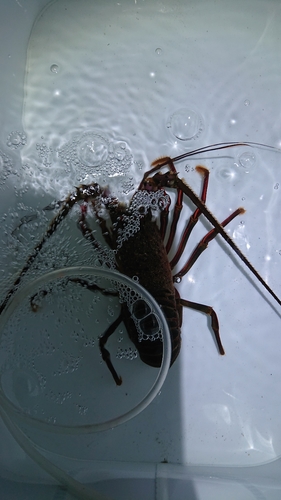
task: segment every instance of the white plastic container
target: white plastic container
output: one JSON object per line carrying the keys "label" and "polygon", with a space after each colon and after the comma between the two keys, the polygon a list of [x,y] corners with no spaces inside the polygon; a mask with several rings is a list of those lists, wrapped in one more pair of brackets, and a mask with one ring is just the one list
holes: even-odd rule
{"label": "white plastic container", "polygon": [[[0,206],[3,234],[1,241],[1,293],[6,291],[8,278],[17,273],[49,221],[43,209],[54,200],[61,200],[80,183],[98,182],[117,190],[119,198],[128,203],[151,161],[160,156],[175,157],[192,149],[225,141],[251,141],[281,147],[281,119],[279,101],[280,73],[280,26],[281,14],[279,2],[265,0],[177,1],[123,0],[119,2],[83,0],[26,0],[11,2],[0,0],[1,75],[0,114],[1,193]],[[159,396],[137,417],[110,431],[80,436],[54,435],[51,439],[35,428],[31,434],[45,456],[82,483],[88,483],[112,500],[165,499],[211,500],[221,498],[248,500],[278,500],[281,494],[280,369],[280,306],[267,294],[225,244],[218,237],[177,287],[182,298],[212,306],[218,314],[225,357],[219,357],[209,324],[203,314],[184,309],[181,354],[170,371]],[[177,172],[199,193],[202,180],[193,168],[200,163],[211,171],[206,204],[220,221],[241,205],[247,212],[229,224],[229,234],[280,298],[281,294],[280,169],[281,153],[266,148],[241,146],[224,151],[212,152],[176,163]],[[1,500],[31,499],[62,500],[68,495],[22,451],[1,421],[0,478]],[[62,265],[81,265],[84,255],[76,249],[70,256],[65,245],[60,255]],[[186,250],[186,256],[211,227],[204,221],[198,225]],[[74,209],[68,217],[74,241],[78,211]],[[191,214],[192,203],[183,201],[185,218]],[[123,358],[125,370],[134,371],[134,362]],[[59,233],[52,248],[57,248],[63,234]],[[103,160],[107,154],[113,159],[111,165]],[[113,399],[118,390],[112,382]]]}

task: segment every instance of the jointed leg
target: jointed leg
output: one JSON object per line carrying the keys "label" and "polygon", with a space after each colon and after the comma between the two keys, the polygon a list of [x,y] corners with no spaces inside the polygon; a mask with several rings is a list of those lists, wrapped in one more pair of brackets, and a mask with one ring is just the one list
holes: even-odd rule
{"label": "jointed leg", "polygon": [[[158,170],[163,166],[167,166],[172,174],[172,176],[178,176],[173,161],[168,156],[154,161],[150,170],[145,173],[139,188],[141,190],[149,190],[154,187],[158,188],[157,184],[151,183],[150,180],[149,175]],[[174,210],[173,217],[168,240],[166,246],[166,252],[169,253],[175,236],[178,222],[182,208],[183,192],[182,188],[178,187],[177,190],[177,198]],[[184,247],[193,228],[197,222],[200,215],[201,211],[197,208],[191,217],[183,235],[178,251],[172,262],[173,264],[171,268],[173,268],[181,257]],[[205,204],[206,199],[209,175],[209,171],[205,168],[197,165],[196,170],[204,177],[201,197],[201,201]],[[161,212],[160,221],[160,232],[163,239],[164,239],[166,233],[169,210],[169,206]],[[162,186],[169,187],[169,175],[160,173],[160,176],[164,177],[166,182],[162,183]]]}
{"label": "jointed leg", "polygon": [[204,313],[210,316],[211,318],[211,323],[212,329],[214,333],[218,348],[220,354],[224,356],[225,352],[221,342],[219,331],[219,324],[216,312],[214,311],[212,307],[206,305],[193,302],[182,299],[180,299],[180,304],[184,306]]}
{"label": "jointed leg", "polygon": [[[117,385],[122,385],[122,379],[117,373],[114,368],[110,358],[110,353],[105,347],[105,345],[110,336],[112,335],[123,320],[122,309],[118,317],[107,329],[102,335],[99,339],[99,345],[102,358],[105,362],[113,377]],[[97,291],[101,292],[104,296],[118,296],[118,292],[113,291],[104,289],[95,284],[91,284],[86,280],[78,278],[75,278],[70,281],[76,282],[80,284],[85,287],[91,291]]]}
{"label": "jointed leg", "polygon": [[[176,281],[187,273],[191,268],[202,253],[207,247],[210,241],[212,241],[216,237],[218,233],[216,229],[212,229],[212,230],[208,232],[205,236],[199,243],[189,258],[184,266],[174,277],[174,281]],[[243,208],[238,208],[228,217],[221,223],[221,226],[224,227],[237,216],[245,212]]]}
{"label": "jointed leg", "polygon": [[[278,297],[261,276],[225,230],[215,217],[201,200],[200,198],[184,180],[178,178],[177,174],[171,171],[162,175],[161,171],[157,173],[151,178],[144,177],[143,186],[147,185],[150,190],[154,189],[155,190],[166,187],[169,187],[182,190],[185,195],[199,208],[201,212],[212,225],[216,231],[216,233],[221,235],[222,237],[253,274],[256,278],[280,306],[281,304],[281,299]],[[163,165],[168,163],[167,159],[163,159]],[[154,170],[159,169],[159,165],[156,166]],[[242,207],[241,211],[245,211]]]}
{"label": "jointed leg", "polygon": [[[191,216],[181,238],[177,251],[170,264],[172,270],[178,262],[182,255],[189,237],[201,214],[201,209],[197,208]],[[203,176],[203,184],[201,196],[201,200],[204,204],[206,201],[207,192],[209,177],[209,171],[205,168],[201,166],[196,167],[197,172]],[[183,195],[182,191],[181,192]]]}
{"label": "jointed leg", "polygon": [[[111,361],[110,355],[109,351],[104,347],[109,338],[115,331],[122,321],[123,319],[122,310],[118,317],[107,329],[101,336],[99,339],[99,346],[103,361],[105,362],[113,377],[117,385],[122,385],[122,377],[118,376],[116,371]],[[86,280],[78,278],[71,278],[69,281],[75,282],[80,284],[81,286],[85,287],[91,291],[98,291],[105,296],[113,296],[118,297],[119,293],[111,290],[107,290],[102,288],[95,284],[91,284]]]}
{"label": "jointed leg", "polygon": [[[220,337],[219,330],[219,324],[217,315],[213,308],[210,306],[189,301],[179,298],[178,300],[181,305],[187,307],[203,312],[211,317],[211,326],[214,333],[218,348],[221,355],[224,355],[225,353]],[[207,233],[207,234],[199,243],[183,268],[174,277],[174,281],[176,281],[187,273],[196,261],[201,254],[207,247],[209,242],[214,239],[217,235],[216,229],[213,229]],[[224,227],[239,214],[243,213],[244,209],[239,208],[221,223],[222,227]]]}
{"label": "jointed leg", "polygon": [[122,379],[119,375],[118,377],[116,370],[114,368],[110,358],[110,354],[109,352],[105,347],[105,345],[108,339],[115,331],[122,321],[122,310],[120,314],[118,317],[108,328],[99,339],[99,345],[102,357],[111,373],[117,385],[121,385],[122,383]]}

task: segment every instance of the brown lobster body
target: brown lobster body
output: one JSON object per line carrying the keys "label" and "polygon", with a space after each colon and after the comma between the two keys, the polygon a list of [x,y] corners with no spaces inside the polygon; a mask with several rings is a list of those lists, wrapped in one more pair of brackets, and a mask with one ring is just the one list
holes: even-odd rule
{"label": "brown lobster body", "polygon": [[[182,306],[177,302],[173,279],[168,258],[159,229],[155,221],[152,220],[151,212],[150,211],[144,216],[140,216],[140,230],[123,242],[122,246],[117,252],[116,258],[118,267],[120,271],[130,277],[137,276],[141,285],[153,296],[162,309],[167,320],[171,335],[172,349],[171,366],[180,352],[181,342],[181,310]],[[130,314],[123,311],[124,315],[123,319],[127,329],[129,337],[136,347],[143,362],[151,366],[157,367],[161,366],[163,346],[161,339],[139,341],[138,334]]]}

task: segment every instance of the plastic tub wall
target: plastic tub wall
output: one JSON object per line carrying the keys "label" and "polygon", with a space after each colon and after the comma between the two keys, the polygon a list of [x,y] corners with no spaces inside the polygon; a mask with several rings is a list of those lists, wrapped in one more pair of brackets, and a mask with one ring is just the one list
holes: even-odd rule
{"label": "plastic tub wall", "polygon": [[[87,180],[85,148],[76,154],[84,168],[76,175],[68,159],[71,141],[78,145],[100,133],[121,154],[133,154],[132,172],[114,172],[122,185],[124,199],[131,197],[143,173],[154,159],[162,155],[176,156],[189,150],[224,141],[253,141],[280,148],[281,115],[278,102],[280,74],[280,2],[247,0],[234,5],[231,1],[197,1],[157,2],[140,0],[113,2],[23,0],[10,2],[0,0],[1,76],[0,112],[1,116],[0,149],[2,162],[0,210],[5,234],[19,225],[16,209],[32,171],[29,206],[39,206],[64,196],[80,182],[91,182],[94,177]],[[34,429],[32,436],[47,456],[81,482],[89,483],[113,500],[170,499],[210,500],[221,498],[248,500],[278,500],[281,494],[280,371],[280,307],[255,281],[224,244],[212,242],[208,253],[178,286],[182,298],[211,305],[217,310],[226,355],[223,359],[218,355],[210,327],[203,315],[184,310],[181,354],[171,370],[159,397],[138,417],[116,429],[95,435],[70,437],[42,434]],[[201,180],[194,168],[199,162],[211,171],[207,204],[221,221],[242,204],[247,210],[232,226],[229,233],[277,294],[281,295],[281,242],[278,227],[280,201],[280,153],[267,149],[244,146],[229,152],[210,153],[175,164],[179,173],[199,192]],[[0,477],[1,500],[31,499],[61,500],[69,495],[23,453],[1,422]],[[211,228],[204,222],[194,242]],[[5,262],[0,274],[5,281]],[[6,257],[5,237],[1,244]]]}

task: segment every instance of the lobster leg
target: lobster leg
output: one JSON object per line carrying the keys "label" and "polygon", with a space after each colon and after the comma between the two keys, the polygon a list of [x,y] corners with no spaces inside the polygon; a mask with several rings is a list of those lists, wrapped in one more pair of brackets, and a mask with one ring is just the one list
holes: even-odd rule
{"label": "lobster leg", "polygon": [[164,241],[165,236],[167,228],[168,222],[169,209],[171,204],[170,200],[168,206],[165,207],[164,210],[161,211],[160,216],[160,234],[163,241]]}
{"label": "lobster leg", "polygon": [[[102,335],[99,339],[99,346],[103,361],[105,362],[114,379],[115,382],[118,386],[122,384],[122,378],[117,373],[111,361],[110,352],[106,349],[105,345],[109,338],[115,331],[123,319],[122,309],[118,317],[107,329]],[[79,223],[79,227],[83,235],[87,240],[91,241],[93,245],[96,249],[101,250],[101,246],[99,242],[95,239],[91,230],[88,225],[85,217],[86,213],[86,208],[83,207],[81,214]],[[114,293],[114,292],[105,290],[96,285],[91,285],[85,280],[79,278],[71,280],[77,282],[91,291],[100,291],[103,295],[118,296],[118,292]],[[108,243],[112,246],[111,239],[109,233],[106,234]],[[102,227],[102,233],[104,234],[105,229],[106,228]]]}
{"label": "lobster leg", "polygon": [[[122,385],[122,379],[117,373],[112,364],[109,351],[104,347],[109,337],[114,333],[116,329],[123,320],[122,310],[118,317],[107,329],[101,336],[99,339],[99,346],[103,361],[105,362],[113,377],[117,385]],[[112,292],[114,291],[104,289],[95,284],[91,284],[86,280],[79,278],[71,278],[69,281],[75,282],[88,289],[91,291],[98,291],[105,296],[118,296],[118,292]]]}
{"label": "lobster leg", "polygon": [[[191,216],[187,224],[180,241],[178,249],[170,264],[172,270],[178,262],[182,255],[189,237],[201,214],[200,208],[197,208]],[[205,168],[201,166],[197,166],[196,169],[203,177],[203,184],[201,198],[201,200],[204,204],[206,201],[207,192],[209,177],[209,171]],[[175,231],[173,235],[174,238]]]}
{"label": "lobster leg", "polygon": [[[83,204],[85,205],[81,205],[81,211],[80,218],[78,223],[78,227],[81,231],[83,235],[87,240],[91,242],[94,248],[99,251],[99,253],[106,263],[108,256],[106,251],[101,243],[94,237],[93,232],[89,226],[86,219],[87,209],[87,205]],[[110,234],[105,226],[101,223],[100,223],[103,236],[110,247],[113,248],[113,243]],[[97,220],[101,220],[105,225],[105,221],[100,218]]]}
{"label": "lobster leg", "polygon": [[[174,281],[176,281],[180,278],[181,279],[191,268],[202,253],[207,247],[210,241],[212,241],[218,234],[216,229],[213,229],[207,233],[204,238],[200,241],[184,266],[174,277]],[[244,213],[246,211],[242,208],[238,208],[228,217],[221,223],[221,226],[224,227],[237,216]]]}
{"label": "lobster leg", "polygon": [[[100,263],[107,262],[108,257],[100,242],[94,237],[92,232],[86,221],[87,205],[81,205],[81,212],[80,219],[78,223],[78,227],[81,231],[84,237],[89,241],[90,241],[95,249],[98,250],[100,257]],[[94,284],[89,284],[86,280],[79,278],[68,278],[67,282],[71,281],[72,282],[78,283],[82,286],[87,287],[91,291],[100,291],[104,295],[118,296],[118,293],[109,292]],[[45,290],[40,291],[42,292],[37,293],[31,297],[30,302],[33,312],[37,312],[39,308],[38,299],[40,299],[49,293]]]}
{"label": "lobster leg", "polygon": [[83,204],[82,206],[81,204],[81,211],[80,218],[77,225],[80,230],[85,238],[86,239],[91,242],[95,249],[97,250],[101,250],[101,244],[96,239],[93,235],[92,231],[86,221],[87,208],[87,204]]}
{"label": "lobster leg", "polygon": [[166,246],[166,250],[167,254],[168,254],[171,248],[174,238],[175,235],[178,222],[182,208],[183,193],[181,189],[177,189],[177,198],[176,203],[174,209],[171,227],[170,230],[169,237]]}
{"label": "lobster leg", "polygon": [[212,329],[214,333],[218,348],[220,354],[223,355],[226,354],[222,345],[219,333],[219,324],[217,315],[213,308],[209,306],[202,304],[197,303],[183,299],[180,299],[179,301],[181,305],[190,308],[204,313],[210,316],[211,318],[211,323]]}
{"label": "lobster leg", "polygon": [[[177,190],[177,198],[176,203],[174,209],[171,227],[170,230],[169,237],[166,246],[166,253],[168,254],[171,248],[174,238],[176,231],[177,226],[181,211],[182,211],[182,206],[183,194],[182,190],[179,187]],[[172,172],[176,173],[176,170],[172,160],[169,160],[168,166]]]}
{"label": "lobster leg", "polygon": [[[66,283],[71,282],[79,284],[83,287],[93,292],[96,291],[100,292],[102,295],[107,296],[111,296],[118,297],[118,292],[114,292],[111,290],[104,289],[95,284],[90,284],[87,280],[80,278],[66,278]],[[42,300],[49,292],[45,290],[42,290],[32,296],[30,300],[30,304],[33,311],[33,312],[37,312],[40,307],[40,300]]]}
{"label": "lobster leg", "polygon": [[106,364],[112,375],[117,385],[121,385],[122,383],[122,379],[117,373],[111,361],[109,352],[105,347],[105,345],[108,339],[115,331],[118,326],[119,326],[123,319],[123,317],[122,310],[120,314],[118,317],[108,328],[99,339],[99,345],[102,358]]}
{"label": "lobster leg", "polygon": [[201,312],[210,316],[211,320],[211,325],[214,335],[218,348],[220,354],[224,356],[225,352],[220,338],[219,327],[219,323],[217,315],[214,309],[210,306],[186,300],[181,298],[179,293],[177,289],[175,290],[177,309],[179,317],[179,322],[182,326],[182,306],[190,308]]}

